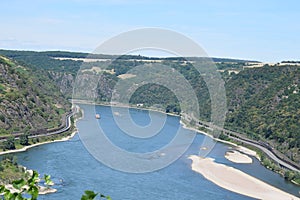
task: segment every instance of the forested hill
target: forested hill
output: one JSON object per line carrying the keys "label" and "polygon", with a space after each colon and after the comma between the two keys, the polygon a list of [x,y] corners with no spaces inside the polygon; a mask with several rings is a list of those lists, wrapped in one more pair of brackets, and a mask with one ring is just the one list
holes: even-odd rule
{"label": "forested hill", "polygon": [[[286,62],[270,66],[251,61],[247,61],[227,59],[220,59],[214,58],[218,69],[225,81],[228,106],[229,110],[226,121],[226,128],[246,134],[250,138],[262,141],[269,143],[293,160],[300,163],[300,95],[299,91],[300,67],[293,62]],[[98,74],[100,78],[96,92],[96,99],[100,102],[106,102],[110,100],[112,92],[116,83],[120,80],[126,78],[135,78],[130,74],[126,73],[138,65],[146,64],[150,66],[154,63],[158,62],[164,65],[167,65],[181,73],[189,82],[195,91],[199,101],[200,120],[210,121],[210,102],[209,93],[205,83],[197,71],[190,62],[180,58],[151,58],[140,56],[126,56],[116,59],[116,56],[102,55],[92,55],[91,57],[98,60],[86,62],[82,58],[88,55],[84,53],[60,52],[44,52],[12,51],[0,50],[0,54],[3,54],[15,59],[32,69],[43,69],[66,97],[72,98],[72,89],[77,71],[81,66],[85,72],[82,78],[85,79],[90,75]],[[177,98],[168,88],[162,87],[156,84],[148,84],[141,87],[135,91],[130,100],[132,104],[142,104],[147,107],[151,106],[169,112],[180,113],[181,111]],[[194,58],[192,62],[202,62],[202,58]],[[91,93],[87,90],[84,96],[88,98]]]}
{"label": "forested hill", "polygon": [[229,108],[229,113],[227,117],[227,126],[231,129],[247,133],[250,138],[255,138],[259,140],[263,139],[274,146],[280,151],[284,153],[293,160],[299,163],[300,159],[300,73],[300,66],[264,66],[266,67],[245,70],[234,76],[228,81],[226,85]]}
{"label": "forested hill", "polygon": [[[20,64],[35,70],[39,70],[42,69],[48,72],[50,77],[57,83],[62,93],[68,98],[72,98],[72,88],[75,77],[80,67],[90,68],[94,66],[100,66],[102,67],[112,61],[115,66],[110,65],[106,68],[115,70],[115,74],[111,74],[103,73],[101,85],[102,89],[101,89],[98,100],[107,101],[109,97],[112,85],[113,86],[117,76],[124,74],[135,65],[143,64],[147,61],[160,61],[169,64],[174,62],[177,63],[184,62],[185,58],[176,57],[166,58],[154,58],[137,55],[126,55],[120,56],[112,55],[92,54],[76,52],[56,51],[43,51],[45,52],[28,51],[6,50],[0,49],[0,55],[3,55],[15,60]],[[213,61],[218,62],[217,67],[221,70],[225,70],[229,69],[236,70],[241,70],[247,62],[258,62],[256,61],[251,61],[222,58],[212,58]],[[84,58],[95,59],[95,62],[83,62]],[[189,58],[189,60],[199,61],[207,59],[205,58],[196,58]],[[153,101],[158,102],[151,97]],[[180,68],[180,65],[176,66]],[[184,70],[182,71],[189,72]],[[135,100],[132,101],[139,101]]]}
{"label": "forested hill", "polygon": [[70,104],[64,96],[60,93],[59,89],[49,77],[47,72],[40,70],[37,71],[27,67],[22,66],[17,62],[0,55],[0,136],[9,135],[15,132],[25,132],[34,130],[56,128],[60,126],[62,122],[61,121],[62,115],[66,112],[70,110]]}

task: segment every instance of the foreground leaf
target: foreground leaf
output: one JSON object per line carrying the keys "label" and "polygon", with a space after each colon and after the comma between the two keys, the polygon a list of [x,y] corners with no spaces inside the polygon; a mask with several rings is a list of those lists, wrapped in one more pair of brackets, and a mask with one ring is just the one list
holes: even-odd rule
{"label": "foreground leaf", "polygon": [[49,185],[53,185],[53,180],[52,182],[51,177],[52,176],[48,175],[45,174],[44,176],[45,184],[49,186]]}
{"label": "foreground leaf", "polygon": [[26,186],[26,181],[24,179],[20,179],[20,180],[13,181],[12,183],[14,188],[20,190],[25,184]]}
{"label": "foreground leaf", "polygon": [[81,200],[91,200],[95,199],[95,198],[98,194],[99,193],[94,193],[96,192],[90,190],[86,190],[84,195],[82,195]]}

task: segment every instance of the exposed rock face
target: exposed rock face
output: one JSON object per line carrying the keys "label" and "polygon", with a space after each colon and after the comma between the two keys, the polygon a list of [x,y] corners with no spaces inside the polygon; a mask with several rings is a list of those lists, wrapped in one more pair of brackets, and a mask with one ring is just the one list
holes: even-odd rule
{"label": "exposed rock face", "polygon": [[[110,100],[113,89],[117,78],[112,76],[113,75],[105,74],[98,75],[85,73],[77,74],[77,77],[74,77],[72,74],[64,72],[57,72],[49,71],[50,76],[54,80],[56,84],[60,89],[61,92],[68,98],[75,98],[93,100],[107,101]],[[76,89],[73,94],[73,88],[76,83]]]}
{"label": "exposed rock face", "polygon": [[71,97],[73,91],[72,91],[75,78],[69,73],[65,72],[60,72],[50,71],[48,72],[50,76],[50,77],[54,80],[56,84],[59,88],[61,93],[66,96],[69,97]]}

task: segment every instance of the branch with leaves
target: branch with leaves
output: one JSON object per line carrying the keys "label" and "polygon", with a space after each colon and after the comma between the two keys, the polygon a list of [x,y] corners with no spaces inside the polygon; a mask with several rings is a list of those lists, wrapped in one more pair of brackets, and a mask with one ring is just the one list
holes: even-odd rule
{"label": "branch with leaves", "polygon": [[94,200],[98,197],[100,198],[98,199],[102,199],[113,200],[108,196],[106,196],[100,193],[95,193],[94,191],[86,190],[84,195],[82,195],[81,200]]}
{"label": "branch with leaves", "polygon": [[[4,185],[0,185],[0,198],[3,200],[37,200],[38,196],[39,196],[40,186],[38,185],[40,181],[39,174],[35,171],[34,170],[30,178],[26,179],[21,178],[23,179],[16,180],[12,182],[12,187],[14,188],[8,188],[8,187]],[[96,198],[109,200],[113,200],[108,196],[106,196],[100,193],[95,193],[94,191],[86,190],[84,194],[83,196],[82,194],[81,200],[96,200]],[[49,186],[53,185],[53,183],[50,175],[44,175],[44,176],[43,180],[45,185],[49,188]],[[29,196],[29,198],[24,197],[27,196]]]}
{"label": "branch with leaves", "polygon": [[[0,185],[0,192],[3,197],[2,199],[7,200],[36,200],[39,194],[39,191],[40,187],[38,184],[40,180],[39,178],[39,174],[35,171],[34,170],[31,176],[28,180],[22,179],[16,180],[12,182],[13,189],[12,190],[7,188],[8,187],[4,185]],[[53,185],[53,183],[50,178],[51,178],[50,175],[44,175],[44,180],[46,185],[48,186]],[[24,196],[30,196],[29,198],[25,198]]]}

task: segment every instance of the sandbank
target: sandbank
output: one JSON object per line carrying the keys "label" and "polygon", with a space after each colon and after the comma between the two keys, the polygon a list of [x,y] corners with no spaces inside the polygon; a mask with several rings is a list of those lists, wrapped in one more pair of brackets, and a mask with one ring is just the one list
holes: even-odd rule
{"label": "sandbank", "polygon": [[231,161],[231,162],[238,163],[252,163],[252,158],[251,158],[248,156],[244,154],[237,151],[232,150],[227,152],[226,151],[225,158],[227,159]]}
{"label": "sandbank", "polygon": [[226,189],[240,194],[259,199],[268,200],[300,200],[300,198],[285,192],[258,179],[251,176],[241,171],[231,167],[221,164],[215,163],[213,159],[209,158],[202,158],[196,155],[192,155],[189,157],[192,161],[192,170],[202,174],[205,178],[219,186]]}

